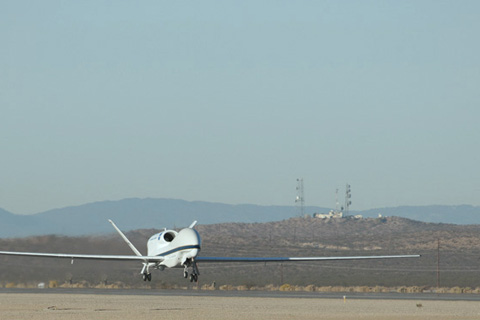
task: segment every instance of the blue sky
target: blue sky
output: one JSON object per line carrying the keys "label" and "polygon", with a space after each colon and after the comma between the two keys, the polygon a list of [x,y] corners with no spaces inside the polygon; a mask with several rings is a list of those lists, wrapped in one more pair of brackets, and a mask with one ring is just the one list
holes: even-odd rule
{"label": "blue sky", "polygon": [[88,202],[136,197],[163,197],[239,204],[294,205],[296,178],[304,177],[306,205],[335,206],[335,188],[343,194],[346,182],[352,185],[352,210],[401,205],[458,204],[479,205],[480,77],[480,1],[139,1],[0,1],[0,148],[0,207],[15,213],[26,214]]}

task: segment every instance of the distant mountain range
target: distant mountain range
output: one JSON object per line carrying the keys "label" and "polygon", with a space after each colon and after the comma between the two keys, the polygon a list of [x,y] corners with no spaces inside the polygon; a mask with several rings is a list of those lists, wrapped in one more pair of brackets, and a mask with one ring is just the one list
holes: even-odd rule
{"label": "distant mountain range", "polygon": [[[79,235],[112,233],[113,229],[107,220],[112,218],[121,229],[126,231],[145,228],[170,228],[187,226],[194,220],[198,220],[200,224],[210,224],[230,222],[258,223],[283,220],[296,216],[298,212],[294,206],[265,206],[245,204],[237,205],[196,201],[191,202],[173,199],[132,198],[115,201],[105,201],[51,210],[32,215],[16,215],[0,208],[0,238],[51,234],[68,235],[74,236]],[[361,214],[365,217],[377,217],[379,213],[384,216],[397,216],[426,222],[462,224],[480,224],[480,207],[465,205],[459,206],[407,206],[391,208],[372,209],[360,212],[351,210],[350,214]],[[309,214],[318,213],[328,213],[330,209],[321,207],[305,207],[305,212]]]}

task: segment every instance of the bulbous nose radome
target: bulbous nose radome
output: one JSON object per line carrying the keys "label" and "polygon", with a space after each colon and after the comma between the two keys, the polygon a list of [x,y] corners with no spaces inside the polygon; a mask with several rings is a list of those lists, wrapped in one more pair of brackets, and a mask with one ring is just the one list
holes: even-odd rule
{"label": "bulbous nose radome", "polygon": [[201,244],[201,239],[199,234],[195,229],[189,228],[185,228],[180,231],[176,239],[178,241],[177,245],[180,246],[190,246],[194,247],[199,250],[200,250]]}
{"label": "bulbous nose radome", "polygon": [[201,247],[201,241],[200,237],[198,233],[195,229],[190,228],[186,228],[181,230],[176,238],[176,246],[183,248],[183,259],[191,259],[196,257],[200,251]]}

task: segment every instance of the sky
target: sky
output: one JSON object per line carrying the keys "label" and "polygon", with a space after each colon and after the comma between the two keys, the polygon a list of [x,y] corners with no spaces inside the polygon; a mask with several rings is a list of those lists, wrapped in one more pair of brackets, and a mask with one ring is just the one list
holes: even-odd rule
{"label": "sky", "polygon": [[480,2],[476,1],[65,1],[0,1],[0,207],[13,213],[26,214],[91,202],[135,197],[171,198],[236,204],[295,205],[297,178],[303,178],[305,205],[334,207],[336,188],[342,202],[347,182],[352,188],[352,210],[408,205],[480,205],[480,104]]}

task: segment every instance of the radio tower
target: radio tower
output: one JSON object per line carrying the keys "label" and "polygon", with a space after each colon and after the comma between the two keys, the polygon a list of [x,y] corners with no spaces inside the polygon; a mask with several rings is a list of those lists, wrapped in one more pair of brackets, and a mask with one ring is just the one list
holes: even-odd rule
{"label": "radio tower", "polygon": [[304,215],[304,201],[305,203],[304,194],[304,189],[303,178],[299,178],[298,180],[297,178],[297,185],[296,189],[297,191],[297,195],[295,201],[296,204],[299,208],[300,214],[299,214],[302,218]]}
{"label": "radio tower", "polygon": [[349,207],[352,203],[350,199],[351,199],[351,186],[348,184],[346,184],[345,199],[345,210],[344,214],[345,216],[348,215],[349,211]]}
{"label": "radio tower", "polygon": [[338,194],[339,189],[337,188],[336,187],[335,201],[336,205],[335,209],[335,213],[336,213],[340,212],[338,210],[339,205]]}

